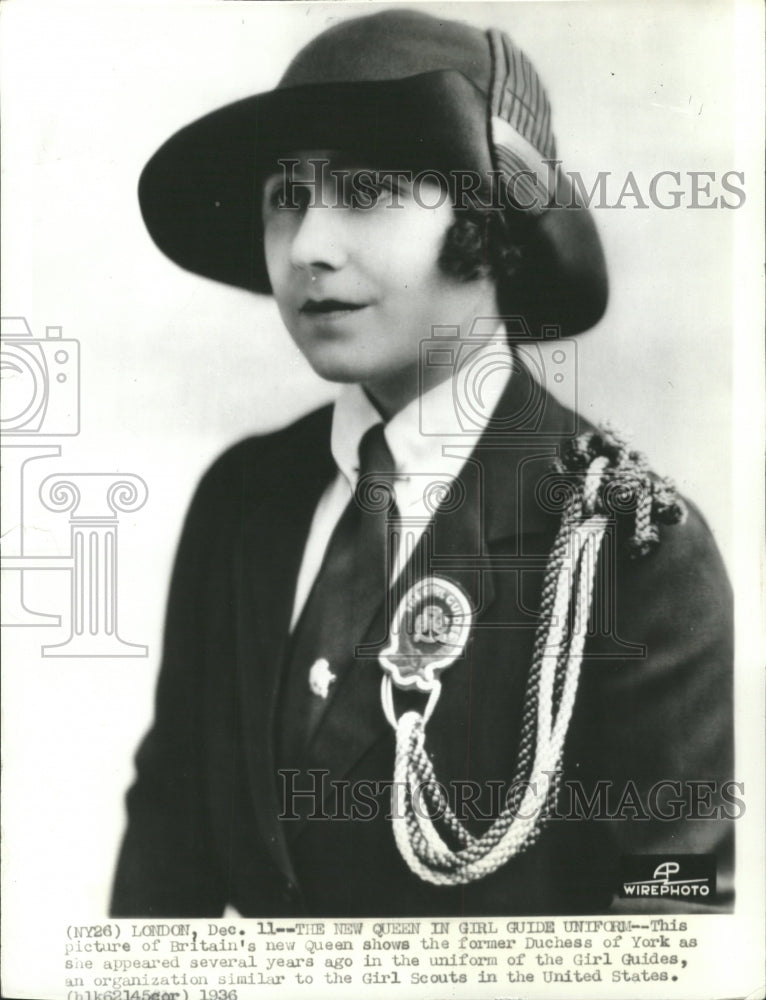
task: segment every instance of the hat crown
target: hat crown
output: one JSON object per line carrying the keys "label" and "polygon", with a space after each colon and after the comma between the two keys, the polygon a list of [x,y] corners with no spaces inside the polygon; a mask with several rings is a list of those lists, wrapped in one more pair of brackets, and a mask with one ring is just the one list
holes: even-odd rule
{"label": "hat crown", "polygon": [[[503,119],[545,158],[555,156],[555,141],[551,128],[550,105],[542,82],[530,61],[505,33],[494,29],[487,32],[459,21],[440,19],[429,14],[406,10],[389,10],[344,21],[326,30],[306,45],[294,58],[280,80],[278,89],[325,84],[395,81],[422,74],[447,71],[461,73],[487,100],[485,116]],[[518,161],[515,168],[523,168],[523,161]]]}
{"label": "hat crown", "polygon": [[[247,97],[208,114],[177,132],[155,153],[140,176],[139,195],[143,217],[158,247],[180,266],[213,279],[257,292],[270,292],[260,206],[261,180],[280,158],[300,149],[348,149],[374,165],[437,169],[463,176],[469,170],[482,179],[481,194],[493,194],[496,177],[507,209],[526,214],[524,280],[515,286],[515,307],[535,330],[557,323],[569,335],[597,323],[607,303],[608,285],[603,251],[593,221],[563,173],[548,170],[555,153],[549,100],[532,64],[503,31],[478,28],[400,7],[340,22],[323,32],[296,55],[275,90]],[[564,210],[547,210],[549,204],[571,206]]]}
{"label": "hat crown", "polygon": [[431,15],[411,10],[388,10],[378,13],[348,20],[329,28],[305,46],[293,59],[279,83],[280,88],[314,84],[397,80],[418,74],[447,70],[459,71],[486,95],[489,91],[492,71],[490,50],[485,32],[460,22],[439,19]]}

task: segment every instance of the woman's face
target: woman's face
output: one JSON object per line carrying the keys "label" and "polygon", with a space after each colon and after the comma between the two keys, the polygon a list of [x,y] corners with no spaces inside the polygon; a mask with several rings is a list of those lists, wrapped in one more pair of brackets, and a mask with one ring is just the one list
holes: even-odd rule
{"label": "woman's face", "polygon": [[413,187],[405,181],[378,183],[373,171],[350,165],[327,151],[300,151],[290,169],[271,175],[264,184],[263,207],[266,264],[274,296],[289,333],[319,375],[331,381],[361,383],[389,416],[448,373],[421,369],[421,343],[431,339],[433,328],[446,326],[467,331],[476,316],[497,314],[494,286],[488,278],[462,283],[442,273],[438,261],[446,232],[455,218],[451,204],[436,181]]}

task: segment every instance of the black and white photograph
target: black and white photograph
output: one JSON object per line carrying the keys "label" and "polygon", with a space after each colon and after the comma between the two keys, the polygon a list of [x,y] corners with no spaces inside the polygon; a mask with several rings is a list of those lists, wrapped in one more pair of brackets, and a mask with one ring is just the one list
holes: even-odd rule
{"label": "black and white photograph", "polygon": [[264,996],[537,997],[759,997],[764,982],[763,249],[763,9],[755,2],[250,2],[70,3],[6,0],[0,7],[2,170],[3,995],[58,1000],[243,1000]]}

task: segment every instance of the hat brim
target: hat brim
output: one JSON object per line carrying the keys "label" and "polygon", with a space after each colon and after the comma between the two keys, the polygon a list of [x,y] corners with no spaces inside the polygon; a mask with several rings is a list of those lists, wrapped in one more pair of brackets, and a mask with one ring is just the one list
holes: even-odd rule
{"label": "hat brim", "polygon": [[[139,180],[139,200],[145,224],[159,250],[183,268],[221,282],[262,294],[271,293],[264,257],[260,194],[265,176],[279,168],[278,160],[302,149],[345,150],[376,169],[476,171],[488,177],[493,169],[486,117],[486,97],[459,71],[439,71],[394,81],[338,83],[283,88],[252,96],[214,111],[177,132],[150,158]],[[607,299],[606,269],[599,239],[591,214],[581,206],[550,209],[527,227],[525,282],[518,309],[534,332],[542,324],[559,326],[568,336],[593,326],[604,312]],[[571,190],[561,190],[555,201],[563,206],[572,203]]]}

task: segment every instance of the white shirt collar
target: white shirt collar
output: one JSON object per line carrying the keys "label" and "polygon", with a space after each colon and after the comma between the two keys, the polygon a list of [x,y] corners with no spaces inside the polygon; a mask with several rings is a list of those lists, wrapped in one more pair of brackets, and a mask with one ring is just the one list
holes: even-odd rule
{"label": "white shirt collar", "polygon": [[[384,431],[399,474],[446,471],[456,476],[469,453],[483,433],[506,386],[513,368],[513,356],[501,327],[492,339],[473,344],[466,340],[456,347],[445,344],[445,350],[458,351],[455,374],[414,400],[391,418]],[[335,402],[331,438],[331,450],[337,465],[353,490],[358,476],[358,450],[361,439],[368,429],[381,421],[380,416],[360,385],[346,385]],[[446,454],[446,444],[459,446],[458,456]]]}

